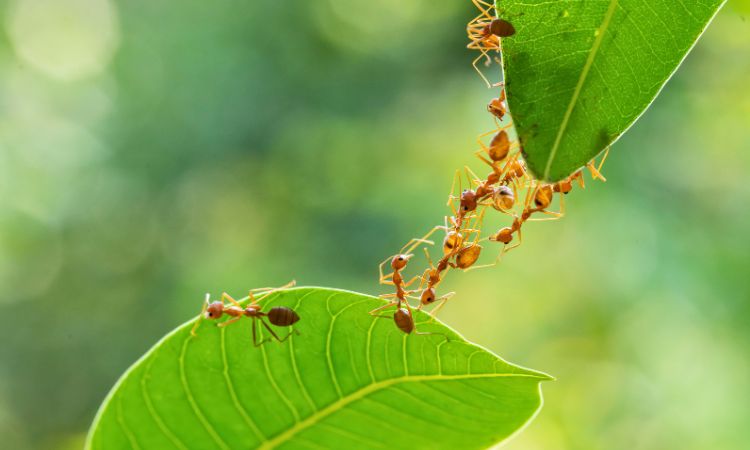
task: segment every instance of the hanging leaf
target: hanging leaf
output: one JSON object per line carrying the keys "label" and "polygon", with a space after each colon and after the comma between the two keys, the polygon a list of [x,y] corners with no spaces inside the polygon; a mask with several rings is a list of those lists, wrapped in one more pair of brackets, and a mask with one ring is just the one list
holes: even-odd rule
{"label": "hanging leaf", "polygon": [[551,0],[539,1],[517,0],[497,0],[498,15],[512,23],[516,31],[513,36],[502,39],[504,69],[509,105],[529,168],[539,178],[550,181],[561,180],[583,166],[622,135],[647,108],[680,64],[723,3],[723,0],[680,1],[648,0]]}

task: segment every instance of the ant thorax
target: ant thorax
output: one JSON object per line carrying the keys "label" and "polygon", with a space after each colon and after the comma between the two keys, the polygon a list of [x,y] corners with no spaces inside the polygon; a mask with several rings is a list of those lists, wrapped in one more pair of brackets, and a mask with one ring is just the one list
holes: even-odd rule
{"label": "ant thorax", "polygon": [[233,306],[228,306],[224,308],[224,312],[228,315],[232,317],[238,317],[243,315],[244,314],[244,310],[240,307],[232,305]]}
{"label": "ant thorax", "polygon": [[246,316],[251,317],[260,317],[264,315],[260,310],[261,309],[259,305],[255,304],[251,304],[246,307],[243,312]]}

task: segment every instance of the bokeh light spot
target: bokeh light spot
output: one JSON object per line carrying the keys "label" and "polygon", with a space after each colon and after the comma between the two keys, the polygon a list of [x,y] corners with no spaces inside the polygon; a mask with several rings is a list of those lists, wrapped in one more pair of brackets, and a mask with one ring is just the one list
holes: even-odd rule
{"label": "bokeh light spot", "polygon": [[98,74],[106,68],[119,44],[119,29],[117,12],[110,0],[18,0],[9,10],[6,27],[18,57],[49,76],[66,81],[74,80]]}

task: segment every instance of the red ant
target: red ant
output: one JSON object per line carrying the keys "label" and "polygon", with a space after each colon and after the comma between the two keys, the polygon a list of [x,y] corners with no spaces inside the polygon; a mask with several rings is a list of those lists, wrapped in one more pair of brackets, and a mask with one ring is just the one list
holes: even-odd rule
{"label": "red ant", "polygon": [[475,6],[480,10],[480,14],[469,22],[467,26],[467,34],[471,42],[467,46],[467,48],[480,51],[480,55],[472,62],[472,65],[489,87],[493,86],[478,68],[477,63],[483,58],[487,59],[486,65],[489,65],[490,59],[487,52],[494,50],[500,50],[500,38],[515,35],[515,29],[511,23],[503,19],[493,17],[490,11],[494,6],[481,0],[472,0]]}
{"label": "red ant", "polygon": [[[272,338],[269,338],[259,341],[255,322],[259,321],[277,342],[283,342],[294,333],[300,334],[297,330],[292,330],[283,338],[279,337],[263,318],[267,318],[270,323],[276,326],[283,327],[291,326],[300,320],[299,316],[292,308],[281,306],[276,306],[266,313],[261,311],[261,306],[257,303],[272,293],[289,288],[295,285],[295,280],[279,288],[261,288],[249,290],[250,303],[245,307],[225,292],[222,295],[221,301],[210,302],[210,294],[206,294],[205,302],[202,308],[200,317],[191,330],[191,335],[196,337],[196,329],[203,318],[217,320],[225,314],[232,318],[219,324],[218,327],[225,327],[237,321],[243,317],[248,317],[252,319],[252,327],[253,343],[257,347]],[[263,293],[259,298],[254,297],[256,293]],[[224,305],[225,300],[229,301],[231,305]]]}

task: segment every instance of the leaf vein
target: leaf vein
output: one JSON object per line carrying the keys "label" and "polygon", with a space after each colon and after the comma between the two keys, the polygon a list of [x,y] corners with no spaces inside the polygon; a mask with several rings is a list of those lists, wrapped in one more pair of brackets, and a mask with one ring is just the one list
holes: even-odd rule
{"label": "leaf vein", "polygon": [[600,46],[615,10],[618,4],[618,0],[611,0],[609,7],[605,14],[602,24],[599,28],[599,33],[595,39],[586,62],[579,77],[575,90],[566,110],[549,156],[544,172],[543,178],[547,180],[553,162],[573,111],[576,105],[582,89]]}
{"label": "leaf vein", "polygon": [[393,378],[377,382],[364,387],[334,402],[290,428],[280,433],[262,444],[259,448],[267,450],[275,448],[288,441],[301,432],[348,405],[373,393],[401,383],[425,381],[441,381],[475,379],[511,377],[545,379],[539,376],[530,374],[504,373],[486,373],[488,374],[458,375],[424,375]]}
{"label": "leaf vein", "polygon": [[195,399],[188,382],[185,370],[185,357],[188,345],[192,337],[188,336],[184,341],[182,347],[178,360],[179,364],[180,377],[182,386],[192,410],[204,428],[214,441],[220,448],[229,450],[228,446],[221,438],[205,417]]}

